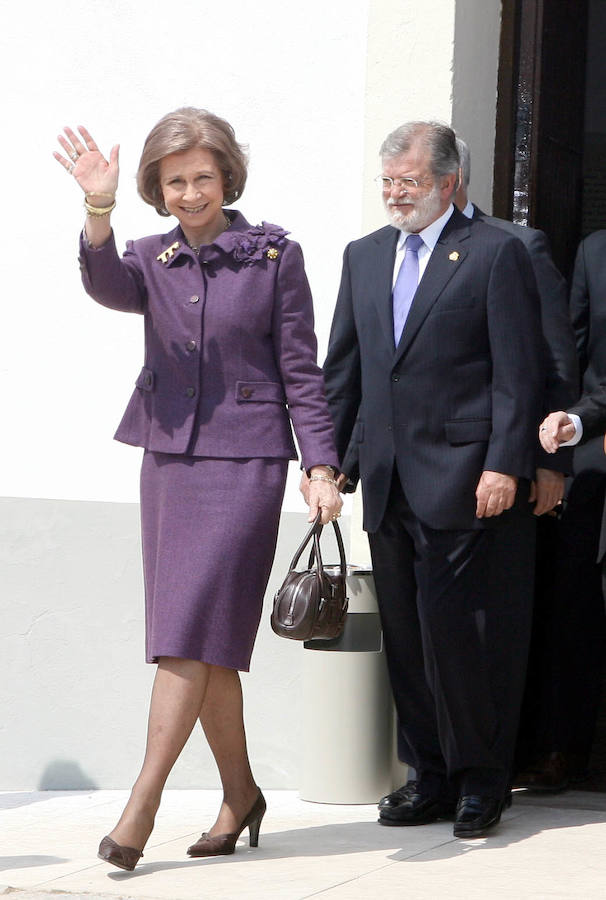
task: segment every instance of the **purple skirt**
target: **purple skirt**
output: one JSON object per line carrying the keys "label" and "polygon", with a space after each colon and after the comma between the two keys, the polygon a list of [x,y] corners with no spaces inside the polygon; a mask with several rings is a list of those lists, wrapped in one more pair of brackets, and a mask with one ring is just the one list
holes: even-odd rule
{"label": "purple skirt", "polygon": [[154,663],[161,655],[192,659],[224,667],[248,671],[276,545],[279,521],[288,465],[287,459],[217,459],[145,451],[141,473],[141,512],[146,605],[146,660]]}

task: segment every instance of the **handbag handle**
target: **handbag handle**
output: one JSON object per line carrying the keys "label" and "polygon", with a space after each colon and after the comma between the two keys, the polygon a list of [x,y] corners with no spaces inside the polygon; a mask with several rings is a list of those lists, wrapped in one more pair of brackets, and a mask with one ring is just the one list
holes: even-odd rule
{"label": "handbag handle", "polygon": [[[295,554],[289,567],[291,571],[295,569],[303,552],[309,541],[313,539],[313,545],[311,549],[308,567],[310,570],[316,557],[318,568],[322,569],[323,565],[320,548],[320,543],[319,539],[323,529],[321,521],[321,512],[320,510],[310,528],[304,537]],[[335,533],[340,559],[340,566],[341,574],[345,579],[347,572],[347,566],[343,542],[341,532],[337,522],[332,521]]]}

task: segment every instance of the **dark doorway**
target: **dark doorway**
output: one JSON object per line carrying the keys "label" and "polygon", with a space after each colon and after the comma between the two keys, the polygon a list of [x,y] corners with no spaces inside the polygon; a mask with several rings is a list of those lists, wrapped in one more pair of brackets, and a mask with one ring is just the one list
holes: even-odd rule
{"label": "dark doorway", "polygon": [[497,112],[493,201],[493,214],[539,228],[549,236],[555,261],[564,275],[570,275],[578,243],[582,235],[582,211],[586,65],[589,12],[594,0],[503,0]]}

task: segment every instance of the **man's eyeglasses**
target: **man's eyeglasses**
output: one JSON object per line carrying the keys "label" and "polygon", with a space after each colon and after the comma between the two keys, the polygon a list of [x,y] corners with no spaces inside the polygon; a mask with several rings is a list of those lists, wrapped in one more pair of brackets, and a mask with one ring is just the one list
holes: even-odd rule
{"label": "man's eyeglasses", "polygon": [[374,180],[376,184],[378,184],[382,191],[389,192],[396,186],[398,188],[403,188],[408,192],[417,190],[420,186],[420,182],[411,177],[400,177],[392,178],[388,176],[378,175]]}

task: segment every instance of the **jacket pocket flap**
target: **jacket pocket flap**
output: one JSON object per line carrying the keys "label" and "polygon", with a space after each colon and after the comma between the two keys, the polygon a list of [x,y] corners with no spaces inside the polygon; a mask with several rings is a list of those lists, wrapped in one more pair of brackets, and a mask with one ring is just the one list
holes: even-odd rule
{"label": "jacket pocket flap", "polygon": [[153,371],[145,367],[143,367],[136,381],[136,387],[142,390],[149,391],[153,391],[154,387],[154,375]]}
{"label": "jacket pocket flap", "polygon": [[285,393],[281,383],[267,382],[236,381],[236,400],[239,402],[273,402],[283,404],[286,402]]}
{"label": "jacket pocket flap", "polygon": [[464,419],[447,422],[445,424],[445,431],[447,440],[451,444],[460,444],[479,441],[487,441],[490,437],[492,429],[492,421],[489,419],[483,419],[467,420]]}

